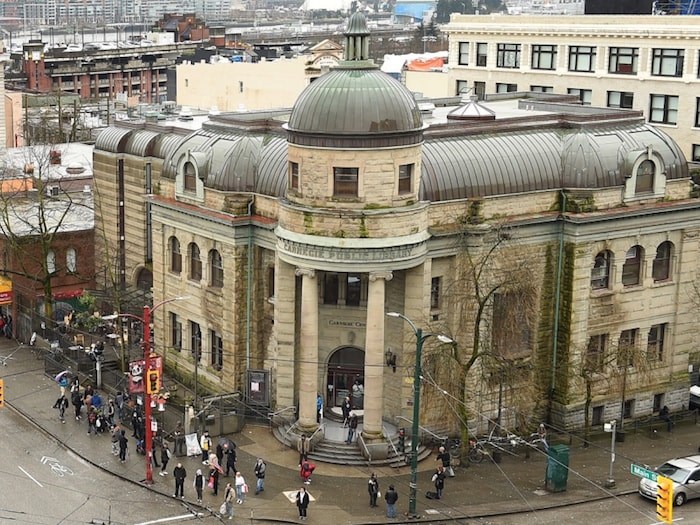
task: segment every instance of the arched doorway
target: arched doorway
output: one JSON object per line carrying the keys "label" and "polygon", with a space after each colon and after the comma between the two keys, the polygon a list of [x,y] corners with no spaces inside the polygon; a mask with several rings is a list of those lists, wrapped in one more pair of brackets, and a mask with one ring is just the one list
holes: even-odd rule
{"label": "arched doorway", "polygon": [[365,352],[357,347],[346,346],[338,349],[332,353],[328,361],[328,367],[326,401],[327,407],[340,406],[344,398],[352,396],[352,386],[356,380],[362,385],[364,384],[364,366]]}

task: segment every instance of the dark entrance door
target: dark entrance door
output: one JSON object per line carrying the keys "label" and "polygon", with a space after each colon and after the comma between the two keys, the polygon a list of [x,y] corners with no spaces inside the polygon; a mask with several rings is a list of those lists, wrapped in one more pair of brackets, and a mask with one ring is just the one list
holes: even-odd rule
{"label": "dark entrance door", "polygon": [[337,406],[341,405],[344,398],[352,396],[352,387],[356,380],[363,386],[364,380],[364,351],[355,347],[343,347],[335,351],[330,357],[328,363],[328,368],[326,402],[327,406]]}

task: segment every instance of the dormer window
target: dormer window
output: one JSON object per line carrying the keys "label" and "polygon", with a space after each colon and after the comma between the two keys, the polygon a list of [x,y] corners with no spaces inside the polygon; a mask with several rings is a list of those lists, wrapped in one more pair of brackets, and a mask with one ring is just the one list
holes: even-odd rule
{"label": "dormer window", "polygon": [[334,179],[333,196],[351,197],[356,197],[358,194],[358,183],[359,169],[352,167],[334,167]]}
{"label": "dormer window", "polygon": [[643,193],[649,193],[653,192],[654,184],[655,164],[650,160],[644,160],[638,165],[635,188],[635,195]]}
{"label": "dormer window", "polygon": [[187,191],[196,191],[196,169],[193,163],[188,161],[184,165],[183,171],[184,177],[184,189]]}

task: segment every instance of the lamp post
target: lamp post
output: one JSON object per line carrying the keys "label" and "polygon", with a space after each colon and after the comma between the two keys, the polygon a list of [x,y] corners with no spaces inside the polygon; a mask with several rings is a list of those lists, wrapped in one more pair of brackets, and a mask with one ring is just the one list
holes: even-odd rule
{"label": "lamp post", "polygon": [[422,329],[416,326],[409,318],[402,314],[397,312],[387,312],[386,316],[402,319],[409,324],[416,337],[416,351],[414,373],[413,402],[413,412],[411,446],[411,470],[409,504],[409,508],[408,515],[409,519],[418,518],[416,510],[417,500],[417,471],[418,463],[417,452],[419,440],[419,417],[421,369],[421,358],[423,345],[426,339],[434,335],[443,343],[454,343],[452,339],[446,336],[432,333],[424,333]]}
{"label": "lamp post", "polygon": [[616,431],[616,420],[613,420],[609,423],[605,423],[604,428],[604,432],[611,432],[611,455],[609,469],[609,474],[607,479],[605,483],[605,488],[614,488],[616,484],[613,475],[613,467],[615,460],[615,453]]}
{"label": "lamp post", "polygon": [[[144,415],[145,431],[144,444],[146,464],[146,477],[144,482],[147,484],[153,484],[153,472],[152,459],[153,451],[152,442],[153,438],[152,423],[152,409],[150,401],[146,398],[147,394],[147,386],[146,384],[149,380],[149,372],[151,368],[151,334],[150,325],[152,312],[165,304],[176,301],[185,299],[188,297],[176,297],[164,300],[151,307],[146,304],[143,308],[143,317],[139,317],[131,314],[118,314],[121,316],[136,318],[142,322],[143,331],[144,363]],[[158,382],[156,389],[160,390],[160,385]]]}

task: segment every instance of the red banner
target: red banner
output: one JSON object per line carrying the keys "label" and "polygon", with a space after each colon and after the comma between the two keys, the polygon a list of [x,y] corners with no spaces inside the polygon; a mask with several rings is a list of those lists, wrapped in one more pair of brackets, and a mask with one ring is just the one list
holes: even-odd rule
{"label": "red banner", "polygon": [[[129,394],[144,394],[144,382],[146,378],[145,359],[142,359],[129,362]],[[150,370],[158,370],[160,374],[160,380],[159,389],[162,390],[163,386],[163,360],[161,355],[153,355],[150,359]]]}

